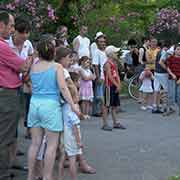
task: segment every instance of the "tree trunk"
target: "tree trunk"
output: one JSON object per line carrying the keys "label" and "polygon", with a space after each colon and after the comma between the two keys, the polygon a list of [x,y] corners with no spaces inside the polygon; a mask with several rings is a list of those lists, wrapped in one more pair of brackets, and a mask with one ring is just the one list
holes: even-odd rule
{"label": "tree trunk", "polygon": [[59,0],[59,4],[61,8],[64,4],[64,0]]}

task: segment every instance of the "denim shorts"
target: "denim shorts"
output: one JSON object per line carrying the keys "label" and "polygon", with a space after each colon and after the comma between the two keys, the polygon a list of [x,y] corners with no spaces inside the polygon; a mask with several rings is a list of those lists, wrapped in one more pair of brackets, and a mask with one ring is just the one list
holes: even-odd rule
{"label": "denim shorts", "polygon": [[54,100],[50,99],[43,99],[33,98],[32,96],[30,103],[30,107],[28,115],[28,126],[29,128],[36,127],[43,128],[52,131],[58,132],[63,131],[63,124],[62,113],[62,109],[59,101]]}

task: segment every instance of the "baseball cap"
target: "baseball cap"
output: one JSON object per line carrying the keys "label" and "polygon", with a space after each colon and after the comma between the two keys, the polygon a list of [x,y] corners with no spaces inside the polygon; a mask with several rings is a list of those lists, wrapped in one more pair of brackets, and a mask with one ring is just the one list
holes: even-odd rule
{"label": "baseball cap", "polygon": [[105,51],[107,55],[109,55],[113,53],[116,53],[120,51],[120,48],[118,48],[112,45],[110,45],[106,47]]}
{"label": "baseball cap", "polygon": [[100,36],[104,36],[105,35],[101,32],[97,32],[95,38],[96,41]]}

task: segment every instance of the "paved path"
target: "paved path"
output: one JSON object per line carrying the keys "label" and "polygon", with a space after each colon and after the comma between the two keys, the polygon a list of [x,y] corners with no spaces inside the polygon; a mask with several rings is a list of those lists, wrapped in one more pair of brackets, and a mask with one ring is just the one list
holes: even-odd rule
{"label": "paved path", "polygon": [[[168,176],[170,176],[180,172],[180,116],[174,114],[169,117],[162,117],[162,115],[153,114],[150,112],[144,112],[139,109],[139,105],[130,100],[125,100],[122,102],[127,112],[118,114],[118,117],[127,128],[127,130],[117,130],[113,129],[113,132],[107,132],[100,130],[100,120],[97,118],[87,121],[83,121],[81,125],[84,143],[86,147],[85,149],[85,153],[90,163],[95,166],[97,170],[97,174],[93,175],[87,175],[79,174],[79,180],[166,180]],[[17,180],[26,180],[26,173],[21,172],[17,172]],[[25,149],[27,148],[28,144],[27,140],[25,141],[21,136],[21,146]],[[24,163],[26,157],[21,159]],[[71,178],[66,178],[67,180]]]}

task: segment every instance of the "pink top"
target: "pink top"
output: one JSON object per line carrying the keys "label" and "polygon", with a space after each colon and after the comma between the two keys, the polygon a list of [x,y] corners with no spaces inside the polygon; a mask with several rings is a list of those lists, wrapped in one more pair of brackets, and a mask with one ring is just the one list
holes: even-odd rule
{"label": "pink top", "polygon": [[14,89],[12,88],[16,88],[20,86],[21,86],[22,83],[19,77],[19,70],[21,66],[24,62],[24,60],[17,56],[14,52],[9,46],[7,42],[4,41],[4,39],[0,38],[0,87],[9,88]]}

